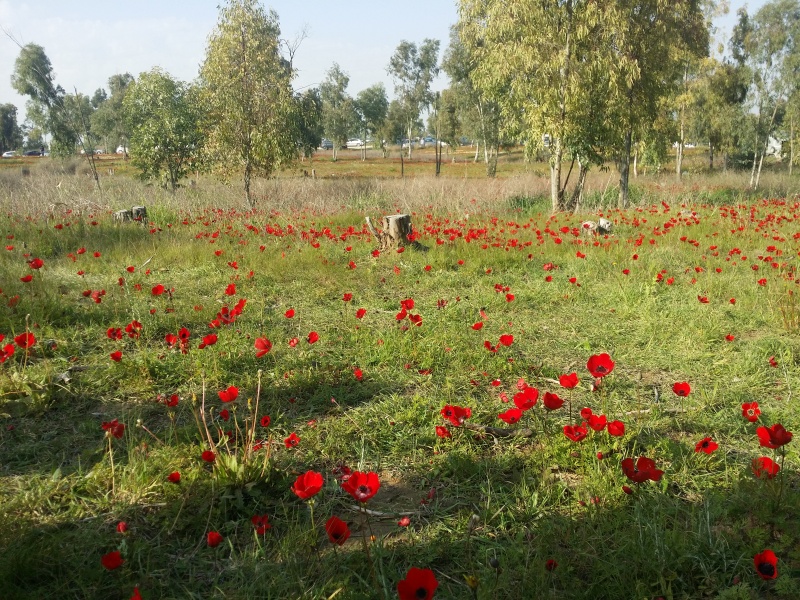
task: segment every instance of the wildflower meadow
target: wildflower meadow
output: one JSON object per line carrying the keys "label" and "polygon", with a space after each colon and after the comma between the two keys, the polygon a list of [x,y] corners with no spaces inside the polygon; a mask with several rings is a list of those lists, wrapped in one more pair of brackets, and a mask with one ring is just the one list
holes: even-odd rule
{"label": "wildflower meadow", "polygon": [[[470,196],[444,203],[423,192],[411,197],[361,195],[325,203],[303,202],[265,190],[255,210],[186,188],[171,196],[129,181],[128,195],[148,207],[148,222],[114,223],[112,213],[127,206],[108,184],[103,197],[77,175],[59,187],[60,201],[36,204],[32,188],[15,187],[15,205],[0,214],[0,594],[1,598],[312,598],[316,599],[543,598],[797,598],[800,594],[800,543],[797,446],[800,331],[800,198],[741,196],[735,202],[653,193],[628,210],[594,206],[581,213],[550,213],[547,200]],[[379,252],[363,218],[410,214],[415,245]],[[610,234],[586,234],[583,222],[603,217],[614,224]]]}

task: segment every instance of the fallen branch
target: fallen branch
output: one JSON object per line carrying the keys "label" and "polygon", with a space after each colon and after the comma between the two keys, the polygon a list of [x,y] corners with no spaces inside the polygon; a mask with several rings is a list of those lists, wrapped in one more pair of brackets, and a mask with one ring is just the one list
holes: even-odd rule
{"label": "fallen branch", "polygon": [[393,519],[406,516],[411,516],[419,514],[419,511],[403,511],[387,513],[368,509],[357,506],[349,506],[348,509],[355,512],[363,512],[372,517],[379,518]]}

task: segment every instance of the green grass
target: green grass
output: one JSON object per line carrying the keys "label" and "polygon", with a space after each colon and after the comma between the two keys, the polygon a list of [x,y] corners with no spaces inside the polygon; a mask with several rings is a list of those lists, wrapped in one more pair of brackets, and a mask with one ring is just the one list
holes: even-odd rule
{"label": "green grass", "polygon": [[[109,176],[102,200],[87,188],[72,213],[38,207],[33,192],[85,186],[83,179],[65,179],[62,188],[35,177],[12,184],[17,211],[0,216],[10,250],[0,252],[0,348],[28,329],[38,340],[27,355],[20,347],[0,368],[0,578],[3,598],[79,597],[128,599],[136,585],[144,598],[392,598],[410,566],[433,569],[441,598],[796,598],[800,584],[796,440],[787,445],[782,471],[773,481],[754,479],[750,461],[775,453],[759,446],[755,427],[741,417],[741,403],[757,400],[763,412],[759,424],[799,429],[796,401],[800,347],[796,311],[797,201],[703,197],[687,206],[698,218],[679,215],[685,197],[661,196],[667,203],[604,211],[617,225],[609,238],[577,237],[570,231],[591,215],[550,214],[538,194],[461,198],[439,204],[418,190],[439,186],[431,177],[400,198],[378,183],[362,182],[345,200],[271,202],[254,213],[237,212],[231,190],[214,205],[204,191],[183,190],[177,197]],[[498,428],[520,380],[568,399],[564,407],[546,415],[541,401],[510,429],[530,427],[533,437],[512,438],[451,426],[452,439],[436,437],[443,405],[471,407],[470,423]],[[363,214],[384,214],[407,209],[428,251],[370,255],[376,243],[362,230]],[[377,472],[382,488],[367,503],[368,525],[336,479],[337,468]],[[576,444],[561,433],[584,405],[626,424],[623,438],[595,431]],[[621,459],[643,455],[654,459],[664,478],[636,486],[622,474]],[[136,199],[149,206],[151,225],[113,226],[109,212]],[[293,495],[291,485],[307,469],[323,473],[325,484],[312,505]],[[615,369],[593,393],[585,362],[601,351],[611,353]],[[761,581],[753,568],[753,556],[767,547],[779,556],[777,581]],[[341,549],[329,544],[322,526],[332,514],[348,522],[353,535]],[[270,414],[270,428],[255,427],[264,448],[245,458],[243,441],[249,422]],[[236,323],[208,328],[218,311],[248,299]],[[163,338],[185,326],[192,332],[187,355],[168,347]],[[141,337],[110,340],[106,331],[141,321]],[[401,301],[410,298],[422,325],[396,320]],[[127,425],[122,439],[105,439],[101,424],[116,419]],[[581,379],[577,390],[562,390],[554,380],[574,370]],[[708,435],[721,445],[712,455],[694,453],[695,444]],[[99,559],[117,549],[126,562],[108,572]],[[232,384],[240,389],[238,400],[223,406],[216,393]],[[250,518],[266,513],[273,528],[257,536]],[[254,339],[271,339],[272,351],[256,359]],[[671,385],[683,380],[693,387],[687,399],[675,396]],[[215,467],[199,458],[210,445],[218,446]],[[502,334],[514,334],[514,344],[488,352]],[[198,420],[204,392],[210,442]],[[225,536],[215,549],[205,543],[209,530]],[[219,340],[202,351],[197,344],[212,331]],[[290,450],[282,441],[294,431],[302,440]],[[46,264],[34,273],[25,261],[36,256]],[[156,399],[178,393],[175,409]],[[82,293],[105,289],[99,304]],[[344,193],[332,182],[312,189]],[[166,481],[172,471],[181,471],[181,484]],[[124,352],[119,364],[108,357],[115,349]],[[173,292],[154,297],[157,283]],[[321,337],[314,345],[305,340],[312,330]],[[397,525],[407,512],[410,526]]]}

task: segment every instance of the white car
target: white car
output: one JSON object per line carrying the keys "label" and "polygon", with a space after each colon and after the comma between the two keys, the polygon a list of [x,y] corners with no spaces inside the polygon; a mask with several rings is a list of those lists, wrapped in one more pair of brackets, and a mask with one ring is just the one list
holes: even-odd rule
{"label": "white car", "polygon": [[353,139],[349,139],[346,144],[346,148],[351,149],[360,149],[364,146],[364,142],[360,139],[354,138]]}
{"label": "white car", "polygon": [[128,148],[124,146],[118,146],[116,150],[116,154],[120,154],[118,155],[124,154],[128,154]]}
{"label": "white car", "polygon": [[17,156],[15,151],[7,151],[2,154],[2,158],[13,158]]}

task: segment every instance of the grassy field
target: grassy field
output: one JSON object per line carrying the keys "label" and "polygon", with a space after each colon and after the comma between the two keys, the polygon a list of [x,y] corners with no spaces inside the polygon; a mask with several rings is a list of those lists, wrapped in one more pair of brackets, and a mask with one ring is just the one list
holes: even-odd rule
{"label": "grassy field", "polygon": [[[586,214],[551,214],[539,167],[501,163],[494,182],[473,173],[435,178],[408,170],[403,181],[388,171],[352,178],[358,162],[314,160],[317,179],[290,174],[258,185],[258,209],[245,211],[239,188],[202,178],[173,195],[131,180],[124,166],[103,166],[103,191],[96,191],[80,163],[8,162],[0,173],[3,244],[0,261],[0,598],[21,598],[348,598],[430,597],[432,585],[415,581],[413,568],[431,570],[437,598],[797,598],[800,594],[800,542],[797,440],[765,448],[759,440],[787,441],[776,426],[796,432],[800,314],[797,268],[800,208],[793,179],[767,173],[762,194],[743,192],[746,175],[643,177],[635,182],[637,205],[625,211],[599,207],[616,195],[608,173],[598,173],[588,182]],[[363,216],[410,213],[421,248],[376,253]],[[148,206],[150,223],[114,225],[111,212],[137,204]],[[615,223],[611,236],[582,235],[581,221],[602,216]],[[605,377],[591,376],[587,364],[608,354]],[[752,423],[743,414],[743,405],[757,402],[760,414]],[[576,373],[577,387],[561,386],[560,377]],[[763,550],[778,557],[771,572]]]}

